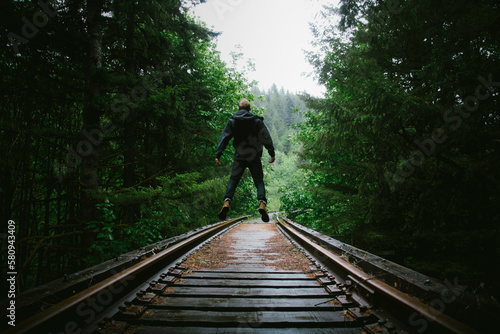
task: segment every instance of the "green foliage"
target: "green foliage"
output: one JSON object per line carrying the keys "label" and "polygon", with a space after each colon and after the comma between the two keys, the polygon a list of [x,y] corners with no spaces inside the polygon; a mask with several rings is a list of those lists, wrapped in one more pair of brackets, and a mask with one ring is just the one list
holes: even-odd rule
{"label": "green foliage", "polygon": [[[21,17],[32,17],[33,4],[25,1],[9,2],[2,14],[0,32],[8,45],[0,51],[2,97],[0,126],[1,152],[0,201],[2,220],[13,219],[20,222],[18,249],[19,261],[24,267],[19,276],[21,290],[46,282],[66,272],[75,272],[94,262],[115,256],[119,253],[216,221],[226,179],[215,167],[213,159],[220,132],[241,97],[252,97],[248,80],[231,65],[222,61],[213,41],[216,34],[187,14],[184,8],[186,1],[103,1],[101,14],[102,48],[97,48],[103,64],[89,82],[88,39],[87,1],[60,1],[58,11],[35,36],[19,46],[17,55],[7,36],[11,31],[21,36]],[[97,156],[90,173],[88,167],[82,175],[82,157],[89,149]],[[90,117],[85,111],[89,90],[99,106]],[[99,213],[90,220],[82,213],[89,209]],[[94,181],[91,192],[85,185],[90,177]],[[84,125],[93,127],[86,134],[82,132]],[[241,55],[235,54],[235,62],[243,59]],[[91,249],[82,249],[91,243]]]}
{"label": "green foliage", "polygon": [[[478,17],[489,17],[490,3],[482,2],[474,5],[464,1],[458,5],[462,10],[447,11],[444,3],[434,9],[434,3],[407,1],[401,2],[401,7],[388,9],[389,3],[366,1],[343,1],[341,9],[344,33],[337,33],[331,27],[317,28],[317,43],[321,51],[310,55],[311,62],[316,66],[320,80],[329,89],[325,101],[310,101],[312,110],[301,128],[300,137],[304,145],[303,156],[311,162],[324,198],[341,199],[347,207],[357,205],[350,219],[358,226],[363,221],[389,229],[400,229],[416,233],[420,231],[462,228],[474,220],[491,226],[491,220],[498,221],[498,216],[484,206],[496,192],[495,187],[485,182],[488,177],[496,178],[492,168],[500,162],[493,157],[496,149],[487,145],[480,148],[479,140],[497,140],[491,129],[498,126],[498,119],[494,110],[498,102],[495,94],[479,105],[474,117],[446,119],[447,111],[463,103],[480,83],[477,79],[481,75],[486,78],[497,63],[494,56],[497,49],[492,39],[497,34],[490,18],[477,22]],[[446,141],[431,143],[435,129],[446,134]],[[432,151],[427,158],[421,144],[425,142]],[[455,23],[462,20],[467,21],[467,26],[457,27]],[[444,189],[453,194],[452,199],[443,195]],[[354,213],[367,212],[366,217]],[[413,160],[418,166],[409,165]],[[432,5],[434,10],[426,11]]]}
{"label": "green foliage", "polygon": [[[307,104],[310,110],[300,128],[299,137],[303,145],[302,156],[310,173],[304,182],[313,185],[309,190],[315,208],[306,212],[311,216],[318,215],[317,226],[355,241],[362,248],[388,247],[390,240],[402,239],[392,244],[413,257],[412,263],[431,258],[444,251],[441,247],[418,247],[420,240],[430,241],[429,235],[456,233],[456,242],[470,231],[480,244],[477,231],[485,229],[496,236],[500,227],[500,217],[497,210],[500,174],[498,92],[497,86],[487,92],[487,81],[499,81],[499,32],[495,25],[498,6],[490,1],[471,2],[467,1],[360,1],[342,0],[340,9],[325,9],[326,21],[315,27],[317,52],[309,53],[309,60],[315,67],[320,80],[327,88],[325,99],[310,99]],[[477,269],[473,259],[457,255],[462,252],[456,248],[447,258],[448,263],[461,262],[466,267]],[[290,193],[288,211],[305,210],[306,206]],[[327,19],[340,13],[340,27],[335,26]],[[491,263],[482,269],[493,274]],[[498,269],[499,256],[492,259]],[[485,252],[482,256],[490,256],[491,252]],[[442,265],[443,272],[450,272]]]}
{"label": "green foliage", "polygon": [[[110,259],[130,251],[163,239],[162,234],[166,229],[161,224],[160,220],[163,215],[163,212],[153,207],[141,211],[141,219],[134,223],[132,226],[120,223],[115,213],[114,205],[107,199],[104,203],[99,205],[102,221],[95,221],[88,224],[86,228],[97,234],[95,242],[92,244],[91,249],[96,251],[102,255],[98,262]],[[83,260],[90,264],[96,264],[96,259],[90,256]]]}
{"label": "green foliage", "polygon": [[265,170],[266,189],[268,194],[269,202],[269,209],[272,211],[278,211],[283,210],[283,194],[294,189],[298,182],[297,181],[302,179],[302,171],[298,170],[297,161],[298,159],[296,155],[292,153],[286,154],[278,151],[276,155],[276,163]]}
{"label": "green foliage", "polygon": [[[216,217],[216,210],[220,203],[220,198],[225,189],[225,179],[221,178],[202,180],[200,173],[194,172],[157,178],[158,186],[132,188],[120,193],[104,193],[100,195],[104,198],[99,206],[101,220],[90,223],[87,228],[97,234],[96,239],[91,249],[98,251],[102,256],[99,261],[110,259],[118,255],[161,240],[166,237],[177,235],[213,222]],[[126,208],[134,204],[139,206],[139,218],[131,224],[124,224],[123,217],[126,213]],[[86,262],[93,263],[91,258],[87,258]]]}

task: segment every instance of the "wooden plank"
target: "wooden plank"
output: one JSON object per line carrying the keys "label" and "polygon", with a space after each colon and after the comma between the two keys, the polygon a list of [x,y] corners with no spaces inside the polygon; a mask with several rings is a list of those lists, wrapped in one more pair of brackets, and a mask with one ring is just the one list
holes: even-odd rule
{"label": "wooden plank", "polygon": [[215,270],[210,270],[206,269],[206,270],[200,269],[202,270],[196,270],[197,273],[211,273],[215,272],[224,273],[244,273],[251,274],[255,273],[276,274],[304,274],[304,271],[292,270],[287,270],[275,269],[269,266],[258,266],[258,268],[247,268],[243,269],[239,267],[233,269],[228,267]]}
{"label": "wooden plank", "polygon": [[271,260],[263,258],[247,257],[243,258],[239,257],[237,258],[230,258],[225,261],[226,263],[231,264],[231,263],[240,265],[243,264],[258,264],[263,265],[267,264],[271,266],[271,265],[275,263],[275,260]]}
{"label": "wooden plank", "polygon": [[147,306],[148,308],[179,309],[216,310],[220,310],[224,308],[232,310],[251,310],[255,309],[260,310],[288,311],[299,310],[314,310],[319,308],[323,309],[338,310],[343,308],[339,302],[335,303],[333,297],[303,298],[252,298],[210,297],[205,298],[193,297],[162,297],[156,299],[154,303]]}
{"label": "wooden plank", "polygon": [[177,281],[173,287],[185,287],[189,286],[198,287],[274,287],[278,288],[283,287],[290,288],[313,287],[317,287],[321,284],[315,280],[274,280],[270,279],[266,280],[251,280],[229,279],[191,279],[188,277],[183,277],[181,280]]}
{"label": "wooden plank", "polygon": [[259,256],[259,257],[278,256],[276,257],[282,256],[282,254],[274,252],[256,253],[255,254],[255,249],[243,249],[245,250],[231,251],[230,255],[233,257],[254,257]]}
{"label": "wooden plank", "polygon": [[[256,264],[248,264],[240,265],[234,263],[226,265],[225,269],[229,271],[252,272],[268,272],[283,273],[288,272],[280,269],[278,269],[273,265],[266,265],[262,263]],[[303,273],[301,270],[299,273]],[[297,271],[291,271],[294,272],[299,272]]]}
{"label": "wooden plank", "polygon": [[197,287],[184,287],[175,285],[162,294],[165,296],[188,295],[201,297],[214,296],[227,297],[225,296],[241,297],[276,297],[280,298],[289,297],[293,298],[304,297],[324,297],[330,295],[321,287],[299,288],[248,288],[216,287],[209,287],[205,288]]}
{"label": "wooden plank", "polygon": [[219,279],[230,278],[238,279],[261,280],[271,279],[274,280],[288,279],[299,280],[315,280],[315,278],[303,273],[261,273],[229,272],[197,272],[199,271],[183,275],[182,279],[183,278],[196,279],[214,279],[221,278]]}
{"label": "wooden plank", "polygon": [[358,334],[362,332],[361,328],[286,328],[238,327],[164,327],[138,326],[133,328],[135,334]]}
{"label": "wooden plank", "polygon": [[266,327],[340,327],[350,327],[362,325],[357,321],[345,316],[343,311],[334,312],[332,311],[305,311],[287,312],[265,311],[235,312],[206,311],[190,310],[168,310],[157,309],[145,311],[139,319],[127,319],[130,324],[145,324],[160,326],[172,324],[183,327],[191,325],[200,326],[212,326],[216,325],[225,326]]}

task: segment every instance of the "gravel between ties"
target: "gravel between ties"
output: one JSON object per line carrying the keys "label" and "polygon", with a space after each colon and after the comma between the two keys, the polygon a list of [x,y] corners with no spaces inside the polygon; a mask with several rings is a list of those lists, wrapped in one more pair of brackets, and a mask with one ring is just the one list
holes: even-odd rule
{"label": "gravel between ties", "polygon": [[301,271],[306,272],[310,271],[310,261],[305,257],[303,253],[282,236],[279,232],[275,223],[242,223],[231,229],[228,233],[217,238],[191,254],[183,264],[188,270],[219,269],[231,266],[244,265],[250,261],[253,266],[262,266],[263,269],[269,269],[291,271]]}

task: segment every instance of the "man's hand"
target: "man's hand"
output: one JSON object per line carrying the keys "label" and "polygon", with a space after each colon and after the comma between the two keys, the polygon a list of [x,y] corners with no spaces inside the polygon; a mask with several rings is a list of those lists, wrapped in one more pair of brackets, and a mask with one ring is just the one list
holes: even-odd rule
{"label": "man's hand", "polygon": [[216,157],[215,161],[217,165],[221,165],[221,163],[218,157],[217,159]]}
{"label": "man's hand", "polygon": [[269,163],[274,163],[275,161],[275,157],[271,157],[271,161],[270,159]]}

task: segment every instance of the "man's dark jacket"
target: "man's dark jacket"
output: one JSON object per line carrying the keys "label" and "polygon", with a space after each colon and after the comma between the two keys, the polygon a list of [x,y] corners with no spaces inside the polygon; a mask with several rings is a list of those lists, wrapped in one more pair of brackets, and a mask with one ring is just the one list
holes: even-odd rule
{"label": "man's dark jacket", "polygon": [[263,146],[265,146],[271,157],[275,156],[274,146],[268,130],[264,124],[263,117],[256,116],[245,109],[241,109],[229,119],[221,136],[216,153],[216,158],[220,158],[224,150],[227,146],[232,137],[234,138],[233,145],[235,149],[234,159],[251,161],[262,156]]}

